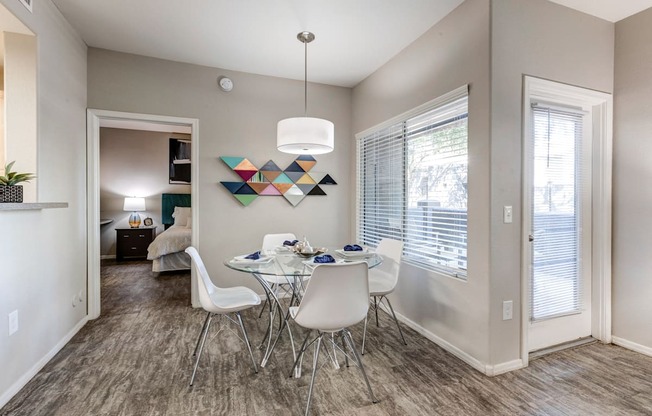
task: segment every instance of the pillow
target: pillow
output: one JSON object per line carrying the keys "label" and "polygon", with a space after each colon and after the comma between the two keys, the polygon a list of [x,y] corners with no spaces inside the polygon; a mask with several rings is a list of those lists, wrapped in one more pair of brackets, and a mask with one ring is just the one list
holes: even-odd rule
{"label": "pillow", "polygon": [[192,227],[192,216],[189,216],[187,219],[187,221],[186,228],[191,229]]}
{"label": "pillow", "polygon": [[172,216],[174,219],[174,225],[181,226],[186,226],[187,220],[191,215],[191,207],[179,207],[175,206]]}

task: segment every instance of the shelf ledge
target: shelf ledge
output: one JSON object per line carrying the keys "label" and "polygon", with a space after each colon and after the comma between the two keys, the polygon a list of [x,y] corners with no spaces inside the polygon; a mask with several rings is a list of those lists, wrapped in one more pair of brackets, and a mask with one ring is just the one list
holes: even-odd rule
{"label": "shelf ledge", "polygon": [[9,211],[32,210],[36,210],[56,208],[66,208],[70,205],[66,202],[45,202],[41,203],[0,203],[0,211]]}

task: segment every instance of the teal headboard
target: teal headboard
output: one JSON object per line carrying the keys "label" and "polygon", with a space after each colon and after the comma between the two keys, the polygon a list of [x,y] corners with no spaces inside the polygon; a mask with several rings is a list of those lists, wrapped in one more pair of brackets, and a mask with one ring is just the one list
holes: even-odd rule
{"label": "teal headboard", "polygon": [[174,223],[174,219],[172,216],[175,206],[184,207],[191,207],[191,194],[168,194],[164,193],[162,196],[162,222],[166,228]]}

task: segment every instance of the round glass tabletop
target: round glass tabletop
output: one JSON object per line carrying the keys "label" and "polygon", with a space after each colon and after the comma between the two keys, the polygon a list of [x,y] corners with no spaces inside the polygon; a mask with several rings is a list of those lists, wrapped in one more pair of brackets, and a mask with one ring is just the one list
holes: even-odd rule
{"label": "round glass tabletop", "polygon": [[[246,260],[241,256],[224,261],[224,265],[235,270],[250,273],[254,273],[262,275],[287,276],[310,276],[314,268],[317,264],[313,262],[314,257],[306,258],[289,251],[277,251],[267,254],[261,253],[261,258],[257,260]],[[325,254],[331,254],[337,263],[360,261],[364,261],[368,263],[370,269],[382,263],[382,257],[372,252],[345,252],[340,249],[328,249]]]}

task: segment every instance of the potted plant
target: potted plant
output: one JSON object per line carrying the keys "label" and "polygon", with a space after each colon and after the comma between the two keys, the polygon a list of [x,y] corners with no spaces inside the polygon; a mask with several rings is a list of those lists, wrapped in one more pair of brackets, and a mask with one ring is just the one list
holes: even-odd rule
{"label": "potted plant", "polygon": [[31,173],[18,173],[11,170],[15,162],[14,160],[5,166],[4,171],[4,175],[0,175],[0,203],[23,203],[23,189],[22,185],[18,185],[19,183],[26,182],[37,177]]}

